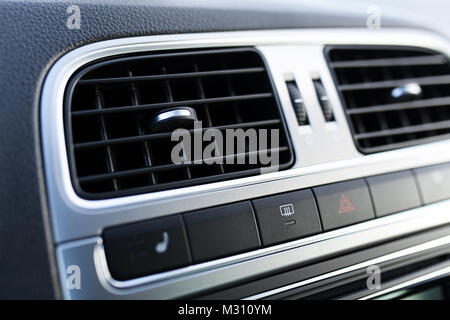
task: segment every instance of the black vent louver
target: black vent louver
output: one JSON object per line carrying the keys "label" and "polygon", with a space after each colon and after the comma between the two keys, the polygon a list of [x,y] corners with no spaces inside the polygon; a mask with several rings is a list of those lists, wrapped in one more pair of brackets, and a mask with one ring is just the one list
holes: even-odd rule
{"label": "black vent louver", "polygon": [[326,48],[326,55],[336,83],[353,135],[356,146],[363,153],[370,153],[399,148],[450,138],[450,70],[448,58],[442,54],[429,50],[420,48],[400,46],[333,46]]}
{"label": "black vent louver", "polygon": [[[226,129],[279,129],[279,146],[274,148],[269,144],[265,150],[258,149],[256,154],[268,150],[278,153],[281,171],[293,163],[293,154],[285,124],[274,89],[263,59],[257,51],[251,48],[184,51],[126,56],[101,61],[84,68],[73,77],[66,92],[66,129],[73,184],[78,194],[89,199],[106,198],[155,191],[259,174],[264,165],[256,164],[212,164],[189,162],[176,165],[171,160],[171,150],[176,142],[171,141],[172,128],[161,127],[156,130],[151,125],[153,119],[163,112],[181,108],[194,111],[204,130],[215,127],[224,133]],[[233,158],[246,158],[256,153],[247,150],[243,153],[235,152]],[[193,135],[194,129],[188,122],[186,129]]]}

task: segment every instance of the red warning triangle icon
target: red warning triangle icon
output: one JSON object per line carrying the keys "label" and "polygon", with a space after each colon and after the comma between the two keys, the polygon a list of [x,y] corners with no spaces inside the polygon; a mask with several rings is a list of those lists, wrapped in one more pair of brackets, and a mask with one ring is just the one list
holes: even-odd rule
{"label": "red warning triangle icon", "polygon": [[345,194],[342,194],[341,196],[339,209],[339,213],[344,213],[354,211],[355,209],[354,205],[352,203],[349,199]]}

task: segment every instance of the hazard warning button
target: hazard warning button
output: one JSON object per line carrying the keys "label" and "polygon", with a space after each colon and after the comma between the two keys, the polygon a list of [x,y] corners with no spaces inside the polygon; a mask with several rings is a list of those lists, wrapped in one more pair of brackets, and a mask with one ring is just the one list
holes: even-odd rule
{"label": "hazard warning button", "polygon": [[339,213],[342,213],[351,212],[355,210],[355,208],[353,204],[349,198],[347,197],[345,193],[342,193],[341,196],[339,208]]}
{"label": "hazard warning button", "polygon": [[338,183],[317,187],[313,189],[316,196],[324,230],[330,230],[368,220],[375,217],[371,200],[366,182],[362,178],[354,180]]}

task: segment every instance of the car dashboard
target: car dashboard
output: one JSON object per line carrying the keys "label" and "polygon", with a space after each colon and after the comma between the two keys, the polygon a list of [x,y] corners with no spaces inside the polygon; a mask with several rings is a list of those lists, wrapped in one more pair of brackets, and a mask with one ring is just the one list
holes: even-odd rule
{"label": "car dashboard", "polygon": [[408,10],[396,3],[325,3],[263,1],[257,10],[254,3],[216,3],[139,1],[135,3],[87,0],[70,3],[26,1],[0,3],[4,44],[0,49],[1,87],[0,145],[3,150],[0,165],[0,255],[2,298],[53,299],[200,299],[205,300],[448,299],[450,267],[450,108],[450,49],[448,22],[440,14],[447,5],[437,0],[419,16],[420,3],[415,1]]}

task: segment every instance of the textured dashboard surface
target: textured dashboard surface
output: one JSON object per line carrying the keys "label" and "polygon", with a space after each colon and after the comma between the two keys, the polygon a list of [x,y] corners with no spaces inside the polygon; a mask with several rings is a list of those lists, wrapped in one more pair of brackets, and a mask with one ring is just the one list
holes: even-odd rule
{"label": "textured dashboard surface", "polygon": [[[53,62],[66,52],[81,45],[101,40],[141,35],[236,30],[319,27],[364,27],[366,22],[366,7],[373,2],[364,1],[354,5],[350,2],[335,4],[325,1],[318,1],[313,5],[300,1],[286,1],[283,7],[279,1],[254,1],[219,1],[212,3],[193,1],[116,1],[111,0],[57,1],[20,1],[0,1],[0,148],[0,298],[52,298],[59,297],[50,225],[48,216],[42,165],[39,132],[39,102],[42,83]],[[417,20],[405,17],[401,9],[387,11],[382,21],[383,26],[400,26],[417,25]],[[78,3],[81,10],[81,27],[78,31],[66,28],[67,6]],[[432,29],[436,22],[428,24],[421,21],[427,28]],[[437,13],[446,11],[436,8]],[[442,28],[448,30],[448,24]],[[392,17],[399,16],[398,20]]]}

